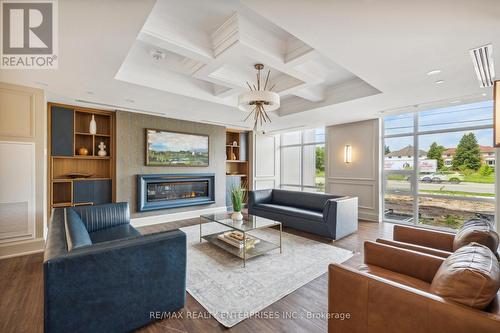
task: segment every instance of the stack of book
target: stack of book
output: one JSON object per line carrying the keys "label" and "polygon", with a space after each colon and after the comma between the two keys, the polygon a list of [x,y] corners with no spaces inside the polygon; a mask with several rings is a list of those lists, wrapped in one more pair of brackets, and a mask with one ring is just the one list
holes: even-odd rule
{"label": "stack of book", "polygon": [[[222,234],[218,235],[218,239],[222,240],[228,244],[241,249],[244,245],[244,238],[243,233],[236,231],[229,231]],[[246,236],[246,248],[247,250],[253,248],[257,244],[261,241],[260,240],[254,237],[247,235]]]}

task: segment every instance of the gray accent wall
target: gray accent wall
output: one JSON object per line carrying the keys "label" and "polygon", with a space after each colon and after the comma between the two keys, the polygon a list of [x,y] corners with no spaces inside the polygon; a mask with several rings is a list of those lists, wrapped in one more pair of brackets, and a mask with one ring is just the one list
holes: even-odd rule
{"label": "gray accent wall", "polygon": [[[225,201],[225,127],[142,114],[122,111],[116,111],[116,201],[125,201],[130,203],[132,217],[140,217],[158,215],[217,207],[225,207]],[[136,182],[136,174],[173,174],[176,173],[215,173],[215,204],[161,210],[137,213]],[[145,165],[145,128],[150,128],[171,131],[209,135],[209,167],[154,167]]]}

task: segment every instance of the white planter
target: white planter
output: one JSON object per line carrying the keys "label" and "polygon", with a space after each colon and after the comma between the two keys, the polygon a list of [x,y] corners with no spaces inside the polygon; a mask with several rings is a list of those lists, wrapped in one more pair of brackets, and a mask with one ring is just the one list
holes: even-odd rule
{"label": "white planter", "polygon": [[231,219],[236,221],[240,221],[243,220],[243,216],[241,212],[233,212],[231,216]]}

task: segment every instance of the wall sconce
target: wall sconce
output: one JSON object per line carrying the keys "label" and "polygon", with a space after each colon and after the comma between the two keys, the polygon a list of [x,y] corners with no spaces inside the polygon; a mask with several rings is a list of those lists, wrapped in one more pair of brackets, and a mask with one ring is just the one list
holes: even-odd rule
{"label": "wall sconce", "polygon": [[493,95],[494,107],[494,146],[498,148],[499,146],[500,148],[500,80],[498,80],[494,82],[494,91]]}
{"label": "wall sconce", "polygon": [[344,155],[344,162],[347,163],[351,163],[352,161],[352,149],[351,145],[347,145],[345,146]]}

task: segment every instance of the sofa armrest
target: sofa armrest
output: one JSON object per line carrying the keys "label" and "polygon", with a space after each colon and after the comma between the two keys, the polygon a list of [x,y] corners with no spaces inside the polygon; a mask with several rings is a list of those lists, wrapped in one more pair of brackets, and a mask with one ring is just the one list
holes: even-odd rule
{"label": "sofa armrest", "polygon": [[45,293],[45,331],[64,332],[80,331],[83,326],[88,331],[104,332],[109,331],[127,331],[151,322],[150,311],[174,311],[182,307],[185,302],[186,274],[186,235],[180,230],[151,234],[129,239],[106,242],[76,249],[62,256],[53,258],[44,262]]}
{"label": "sofa armrest", "polygon": [[333,237],[335,239],[339,239],[357,231],[358,225],[358,197],[340,197],[338,198],[328,199],[325,204],[323,210],[323,219],[332,231]]}
{"label": "sofa armrest", "polygon": [[444,258],[447,258],[452,252],[445,251],[428,247],[426,247],[409,243],[400,242],[386,239],[376,239],[376,242],[401,248],[427,254]]}
{"label": "sofa armrest", "polygon": [[[374,332],[396,333],[405,332],[422,332],[431,333],[452,332],[456,333],[477,332],[492,333],[497,332],[500,324],[500,316],[448,301],[436,295],[428,293],[360,271],[341,265],[333,264],[329,266],[328,289],[328,333]],[[339,319],[339,314],[349,314],[349,319]]]}
{"label": "sofa armrest", "polygon": [[434,276],[444,260],[444,258],[439,257],[413,251],[370,241],[366,241],[364,244],[364,261],[366,264],[378,266],[389,270],[395,272],[406,275],[431,283]]}
{"label": "sofa armrest", "polygon": [[400,225],[394,225],[393,234],[393,240],[401,242],[413,244],[421,246],[428,247],[445,251],[453,252],[453,246],[454,234],[445,232],[439,231]]}
{"label": "sofa armrest", "polygon": [[255,205],[263,203],[271,203],[272,201],[272,189],[267,189],[263,190],[257,190],[249,191],[248,204],[248,208],[250,209],[254,208]]}

